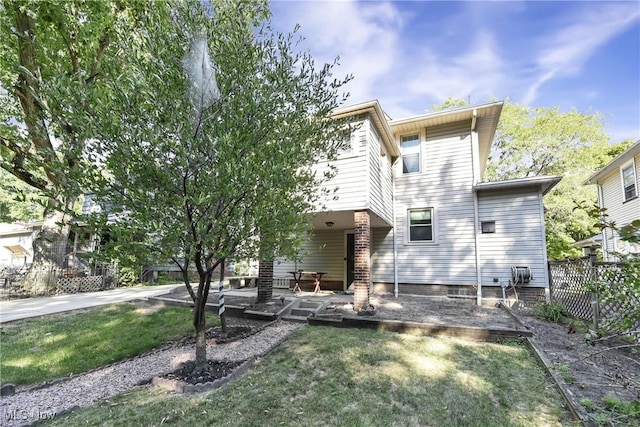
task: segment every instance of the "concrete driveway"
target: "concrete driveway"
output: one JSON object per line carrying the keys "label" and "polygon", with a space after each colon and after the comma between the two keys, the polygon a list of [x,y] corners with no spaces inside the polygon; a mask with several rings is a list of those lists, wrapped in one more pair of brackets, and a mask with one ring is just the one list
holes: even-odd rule
{"label": "concrete driveway", "polygon": [[176,288],[184,287],[184,284],[173,284],[171,285],[145,286],[122,288],[105,291],[59,295],[51,297],[41,297],[13,300],[0,301],[0,324],[22,319],[85,308],[151,297],[165,294]]}

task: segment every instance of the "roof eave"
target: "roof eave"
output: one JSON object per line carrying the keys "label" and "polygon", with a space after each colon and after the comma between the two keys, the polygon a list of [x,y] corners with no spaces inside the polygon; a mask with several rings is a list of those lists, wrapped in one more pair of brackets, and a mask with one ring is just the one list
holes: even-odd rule
{"label": "roof eave", "polygon": [[389,118],[380,106],[379,102],[376,100],[369,101],[349,106],[335,109],[331,117],[337,119],[363,114],[369,113],[373,114],[373,118],[376,125],[382,132],[382,137],[391,157],[394,158],[398,158],[401,154],[399,148],[395,142],[391,129],[388,122]]}
{"label": "roof eave", "polygon": [[537,177],[524,178],[501,181],[483,182],[478,184],[473,187],[474,191],[504,190],[531,187],[535,186],[540,187],[543,195],[547,194],[550,191],[561,181],[562,177],[558,176],[539,176]]}
{"label": "roof eave", "polygon": [[[584,185],[598,184],[600,178],[602,178],[609,174],[616,169],[639,153],[640,153],[640,139],[631,146],[626,150],[620,154],[610,162],[602,168],[597,171],[584,181],[583,184]],[[636,150],[638,151],[636,154]]]}

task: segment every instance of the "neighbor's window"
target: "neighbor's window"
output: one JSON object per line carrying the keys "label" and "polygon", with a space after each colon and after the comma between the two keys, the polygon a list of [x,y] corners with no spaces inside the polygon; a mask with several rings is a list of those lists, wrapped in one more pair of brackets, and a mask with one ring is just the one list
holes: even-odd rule
{"label": "neighbor's window", "polygon": [[636,176],[635,171],[635,166],[634,162],[632,162],[621,169],[624,197],[624,201],[628,200],[637,196]]}
{"label": "neighbor's window", "polygon": [[403,170],[403,174],[420,172],[420,139],[418,134],[407,136],[401,136],[402,160]]}
{"label": "neighbor's window", "polygon": [[434,242],[433,233],[433,211],[432,207],[427,209],[417,209],[409,211],[409,242]]}

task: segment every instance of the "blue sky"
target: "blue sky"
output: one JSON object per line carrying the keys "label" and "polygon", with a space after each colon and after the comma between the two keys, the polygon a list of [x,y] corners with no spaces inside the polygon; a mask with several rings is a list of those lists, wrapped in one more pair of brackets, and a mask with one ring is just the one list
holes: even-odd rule
{"label": "blue sky", "polygon": [[541,2],[499,1],[457,2],[453,1],[331,1],[274,0],[271,4],[274,28],[283,32],[290,32],[297,22],[301,27],[299,34],[305,38],[302,47],[309,50],[317,62],[330,62],[337,56],[341,57],[337,75],[353,74],[355,78],[346,88],[351,94],[348,105],[376,98],[392,119],[424,113],[450,96],[470,100],[474,105],[495,98],[530,106],[558,107],[563,111],[575,108],[584,113],[601,112],[604,116],[605,128],[614,143],[626,138],[640,139],[640,1],[594,1],[588,2],[566,1]]}

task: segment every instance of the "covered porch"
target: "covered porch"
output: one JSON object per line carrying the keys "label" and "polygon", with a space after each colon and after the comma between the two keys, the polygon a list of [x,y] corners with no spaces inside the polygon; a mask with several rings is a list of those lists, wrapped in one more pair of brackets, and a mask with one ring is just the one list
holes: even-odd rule
{"label": "covered porch", "polygon": [[354,293],[355,304],[368,304],[371,284],[371,270],[372,234],[375,229],[386,230],[385,233],[392,228],[392,224],[388,221],[370,210],[326,211],[315,215],[311,220],[313,232],[301,251],[298,260],[275,260],[274,265],[274,288],[288,283],[291,290],[296,280],[293,276],[300,274],[298,282],[302,291],[315,291],[316,281],[312,273],[322,273],[320,279],[320,291],[328,291]]}

